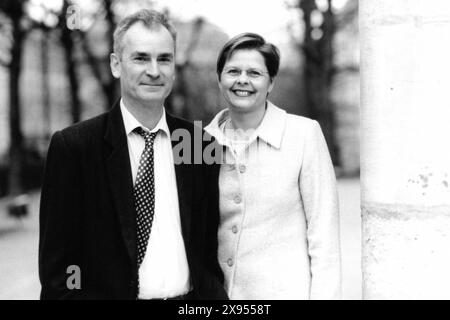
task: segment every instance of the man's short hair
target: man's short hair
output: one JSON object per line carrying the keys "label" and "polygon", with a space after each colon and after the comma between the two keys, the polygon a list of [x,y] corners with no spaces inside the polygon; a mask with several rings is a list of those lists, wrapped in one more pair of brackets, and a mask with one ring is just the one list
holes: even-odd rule
{"label": "man's short hair", "polygon": [[114,40],[113,48],[115,53],[120,57],[123,49],[122,42],[124,35],[129,28],[136,23],[141,22],[148,28],[152,30],[156,30],[163,26],[168,30],[172,37],[174,42],[174,47],[176,44],[176,30],[172,24],[167,17],[163,14],[155,10],[142,9],[134,13],[123,18],[118,24],[114,32],[113,38]]}
{"label": "man's short hair", "polygon": [[222,49],[219,54],[217,62],[217,68],[216,70],[219,80],[225,64],[234,52],[241,49],[258,51],[264,58],[265,64],[268,70],[269,75],[272,80],[278,73],[280,61],[280,56],[279,49],[271,43],[266,42],[262,36],[254,33],[243,33],[234,37],[227,42]]}

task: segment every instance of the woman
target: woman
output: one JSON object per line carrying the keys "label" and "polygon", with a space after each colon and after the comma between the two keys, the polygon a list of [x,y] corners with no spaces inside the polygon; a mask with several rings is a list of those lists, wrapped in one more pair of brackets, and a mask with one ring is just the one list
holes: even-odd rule
{"label": "woman", "polygon": [[325,140],[317,122],[307,118],[288,114],[267,100],[279,68],[279,53],[277,48],[256,34],[246,33],[237,36],[224,45],[218,57],[217,72],[220,89],[229,107],[219,112],[206,129],[224,148],[224,161],[221,166],[219,179],[221,220],[218,235],[219,246],[218,251],[219,261],[225,277],[225,287],[230,299],[330,299],[341,298],[341,278],[338,205],[335,176]]}

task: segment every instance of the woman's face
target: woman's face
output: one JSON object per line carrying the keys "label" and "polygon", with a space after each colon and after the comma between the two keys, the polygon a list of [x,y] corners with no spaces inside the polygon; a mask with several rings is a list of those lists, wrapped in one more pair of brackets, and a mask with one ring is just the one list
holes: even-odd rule
{"label": "woman's face", "polygon": [[235,51],[225,63],[219,82],[219,86],[222,93],[230,108],[237,112],[250,112],[260,110],[265,108],[265,103],[268,93],[273,89],[273,83],[270,79],[264,58],[257,50],[247,49],[243,49]]}

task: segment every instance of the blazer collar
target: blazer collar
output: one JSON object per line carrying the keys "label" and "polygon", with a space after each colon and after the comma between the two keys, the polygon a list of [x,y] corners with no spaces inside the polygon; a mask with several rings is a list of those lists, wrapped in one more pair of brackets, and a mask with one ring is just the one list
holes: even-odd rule
{"label": "blazer collar", "polygon": [[170,139],[170,134],[169,129],[167,125],[166,118],[166,112],[164,106],[162,110],[162,115],[155,127],[151,130],[147,128],[137,120],[124,104],[122,98],[120,101],[120,108],[126,134],[129,135],[136,127],[141,127],[150,132],[157,132],[160,130],[166,134]]}
{"label": "blazer collar", "polygon": [[[109,183],[121,231],[122,237],[130,258],[132,262],[137,262],[136,253],[136,216],[133,198],[133,184],[127,139],[119,103],[116,103],[111,110],[108,115],[107,123],[104,138],[110,148],[105,160]],[[135,263],[132,263],[136,271],[137,273],[137,267]]]}
{"label": "blazer collar", "polygon": [[[257,130],[257,137],[263,140],[267,143],[278,149],[281,147],[282,139],[284,134],[287,118],[287,112],[276,106],[268,100],[267,102],[267,108],[263,119]],[[215,137],[218,143],[222,145],[227,145],[226,140],[227,140],[223,132],[220,127],[229,117],[229,112],[227,108],[218,113],[205,129],[210,134]]]}
{"label": "blazer collar", "polygon": [[[188,241],[190,233],[191,219],[191,213],[193,189],[193,182],[195,178],[193,172],[193,166],[183,163],[179,164],[174,164],[179,202],[179,207],[182,231],[182,234],[186,244]],[[166,113],[166,120],[170,133],[170,137],[172,137],[172,133],[177,129],[185,129],[182,122],[168,113]],[[179,142],[171,139],[172,147],[173,151],[175,146]],[[194,140],[190,141],[194,144]],[[174,155],[174,157],[178,155]]]}
{"label": "blazer collar", "polygon": [[267,143],[278,149],[280,149],[286,125],[287,115],[286,111],[281,109],[268,101],[267,105],[267,109],[264,117],[260,125],[257,130],[258,132],[258,136]]}

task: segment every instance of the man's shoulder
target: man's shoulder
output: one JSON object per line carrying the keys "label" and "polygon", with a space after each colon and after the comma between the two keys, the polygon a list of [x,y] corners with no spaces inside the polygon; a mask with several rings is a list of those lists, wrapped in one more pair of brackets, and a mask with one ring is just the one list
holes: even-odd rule
{"label": "man's shoulder", "polygon": [[58,136],[63,139],[66,145],[75,147],[80,146],[86,146],[88,143],[96,141],[101,141],[105,133],[108,116],[108,112],[104,113],[94,117],[71,125],[55,133],[54,136]]}
{"label": "man's shoulder", "polygon": [[212,141],[215,141],[215,138],[205,130],[202,125],[202,121],[198,120],[199,121],[192,121],[182,118],[167,114],[166,116],[167,122],[173,134],[173,130],[181,129],[186,130],[192,133],[197,130],[200,134],[204,144],[207,144]]}
{"label": "man's shoulder", "polygon": [[61,130],[61,133],[65,136],[76,136],[80,137],[84,136],[88,136],[101,131],[105,128],[106,123],[108,116],[108,112],[104,113],[89,119],[73,124]]}
{"label": "man's shoulder", "polygon": [[168,125],[170,129],[174,130],[175,129],[182,129],[193,130],[195,125],[194,126],[194,122],[177,116],[175,116],[169,113],[166,113],[166,120]]}

